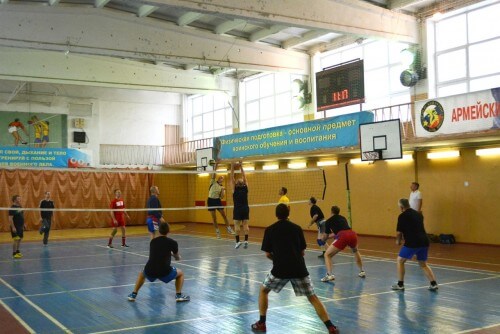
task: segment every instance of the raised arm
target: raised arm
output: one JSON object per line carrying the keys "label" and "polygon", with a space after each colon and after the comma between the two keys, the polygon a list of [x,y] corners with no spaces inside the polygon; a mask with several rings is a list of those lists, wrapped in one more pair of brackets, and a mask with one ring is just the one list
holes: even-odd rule
{"label": "raised arm", "polygon": [[234,165],[235,164],[231,163],[230,174],[230,179],[229,177],[230,185],[230,186],[233,192],[234,192],[235,188],[235,184],[234,171]]}
{"label": "raised arm", "polygon": [[242,161],[239,162],[240,166],[241,176],[243,180],[244,184],[248,186],[247,180],[246,177],[244,170]]}

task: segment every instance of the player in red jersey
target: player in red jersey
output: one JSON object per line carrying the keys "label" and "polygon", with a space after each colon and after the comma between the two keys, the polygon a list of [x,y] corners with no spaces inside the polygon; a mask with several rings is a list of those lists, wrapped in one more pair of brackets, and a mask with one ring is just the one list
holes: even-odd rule
{"label": "player in red jersey", "polygon": [[[109,238],[108,244],[107,248],[113,248],[112,242],[113,238],[117,232],[117,228],[120,227],[122,234],[122,247],[130,247],[126,244],[125,223],[125,215],[130,221],[130,217],[126,211],[111,211],[110,213],[112,220],[113,229]],[[124,201],[121,197],[121,192],[118,188],[114,190],[115,198],[111,201],[110,208],[113,209],[124,209],[125,207]]]}

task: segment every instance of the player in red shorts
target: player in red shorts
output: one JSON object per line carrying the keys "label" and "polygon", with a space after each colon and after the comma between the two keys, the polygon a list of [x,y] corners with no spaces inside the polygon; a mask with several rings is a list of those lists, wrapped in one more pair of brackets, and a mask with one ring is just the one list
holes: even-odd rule
{"label": "player in red shorts", "polygon": [[332,272],[333,268],[331,258],[339,252],[343,250],[346,246],[350,247],[353,253],[360,271],[358,276],[362,278],[366,276],[363,266],[361,256],[357,248],[358,244],[357,235],[350,227],[345,217],[340,215],[340,208],[337,206],[332,206],[331,211],[332,215],[325,223],[325,233],[323,236],[323,240],[325,241],[330,238],[334,238],[334,242],[329,246],[325,253],[325,263],[327,270],[326,276],[321,279],[322,282],[327,282],[336,279]]}
{"label": "player in red shorts", "polygon": [[[117,228],[120,227],[122,234],[122,247],[130,247],[126,244],[125,223],[125,217],[127,217],[130,221],[130,217],[126,211],[111,211],[110,214],[112,219],[112,223],[113,229],[109,238],[107,248],[113,248],[112,241],[114,237],[117,232]],[[124,209],[125,207],[124,201],[121,197],[121,192],[118,188],[114,190],[115,198],[111,201],[110,208],[113,209]]]}

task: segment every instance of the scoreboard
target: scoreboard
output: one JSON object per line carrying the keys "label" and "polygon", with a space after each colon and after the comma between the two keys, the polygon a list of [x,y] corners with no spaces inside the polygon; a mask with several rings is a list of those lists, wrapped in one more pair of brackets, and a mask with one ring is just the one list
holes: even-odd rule
{"label": "scoreboard", "polygon": [[365,101],[364,84],[364,73],[363,60],[359,59],[340,64],[317,73],[316,74],[316,85],[317,111],[322,111],[346,106],[350,105],[363,103]]}

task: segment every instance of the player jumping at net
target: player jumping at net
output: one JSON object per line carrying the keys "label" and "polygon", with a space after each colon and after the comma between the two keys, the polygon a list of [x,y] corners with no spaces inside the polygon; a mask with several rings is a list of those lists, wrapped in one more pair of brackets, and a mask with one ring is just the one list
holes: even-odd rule
{"label": "player jumping at net", "polygon": [[311,220],[308,226],[309,227],[315,224],[318,229],[317,242],[323,252],[317,258],[324,258],[326,247],[325,248],[326,243],[323,239],[323,235],[324,231],[325,223],[324,215],[321,209],[316,205],[317,201],[315,197],[311,197],[309,201],[310,208],[310,212]]}
{"label": "player jumping at net", "polygon": [[136,300],[139,291],[147,278],[151,283],[158,279],[163,282],[167,283],[175,279],[175,288],[176,292],[175,296],[176,302],[183,302],[191,300],[189,296],[182,294],[182,289],[184,281],[184,275],[183,271],[171,266],[171,259],[172,255],[178,262],[181,258],[178,248],[178,243],[167,236],[170,230],[168,223],[164,222],[159,224],[159,236],[150,241],[150,249],[148,262],[146,264],[143,271],[140,272],[136,281],[134,289],[132,293],[128,295],[128,300],[132,302]]}
{"label": "player jumping at net", "polygon": [[241,178],[235,179],[234,175],[234,171],[235,165],[231,163],[231,184],[233,188],[233,199],[234,207],[233,214],[235,237],[235,249],[237,249],[242,245],[239,234],[241,225],[243,226],[244,234],[244,248],[248,248],[248,240],[249,228],[248,224],[249,220],[248,189],[248,185],[243,166],[241,162],[235,166],[240,166]]}
{"label": "player jumping at net", "polygon": [[340,208],[337,206],[332,206],[331,211],[332,214],[330,218],[325,221],[325,233],[323,236],[323,240],[325,241],[330,238],[334,238],[333,243],[328,248],[325,253],[325,257],[324,258],[327,271],[326,276],[321,279],[322,282],[334,281],[335,277],[333,271],[332,257],[341,251],[345,249],[346,245],[350,247],[354,255],[357,265],[360,270],[358,276],[362,278],[366,277],[366,274],[363,268],[362,258],[358,249],[358,244],[357,235],[351,228],[348,223],[346,218],[340,215]]}
{"label": "player jumping at net", "polygon": [[110,204],[110,208],[114,210],[123,210],[121,211],[110,211],[111,218],[111,222],[113,229],[109,238],[107,248],[113,248],[112,241],[117,232],[117,228],[120,227],[122,239],[122,243],[121,247],[130,247],[126,243],[125,218],[126,216],[130,221],[130,217],[126,211],[122,211],[125,209],[125,204],[122,195],[121,191],[119,189],[115,189],[114,192],[115,197]]}
{"label": "player jumping at net", "polygon": [[150,197],[147,202],[147,208],[151,210],[146,211],[148,215],[146,221],[151,240],[156,237],[156,231],[158,231],[160,223],[164,223],[165,221],[163,217],[162,211],[157,209],[161,209],[161,204],[158,198],[159,193],[159,188],[156,186],[150,186]]}
{"label": "player jumping at net", "polygon": [[[223,185],[224,180],[224,176],[219,176],[216,181],[216,174],[212,173],[207,202],[208,210],[211,214],[212,220],[216,233],[217,238],[220,239],[221,237],[217,222],[216,211],[220,213],[224,220],[226,227],[227,232],[230,234],[235,234],[231,228],[223,207],[222,204],[222,200],[225,195],[225,189]],[[218,163],[217,161],[214,166],[214,171],[218,170],[217,169]]]}

